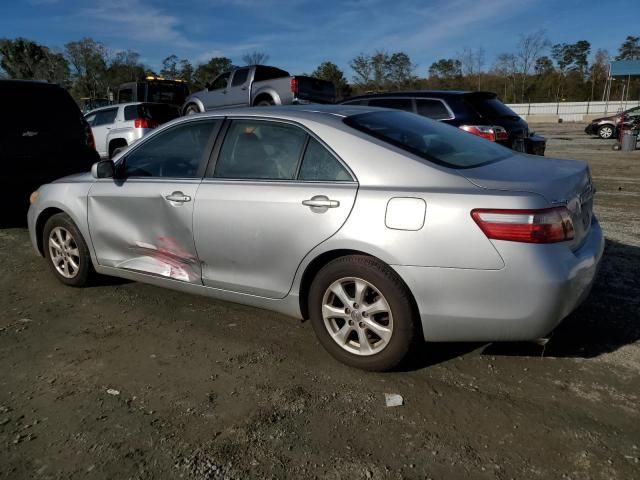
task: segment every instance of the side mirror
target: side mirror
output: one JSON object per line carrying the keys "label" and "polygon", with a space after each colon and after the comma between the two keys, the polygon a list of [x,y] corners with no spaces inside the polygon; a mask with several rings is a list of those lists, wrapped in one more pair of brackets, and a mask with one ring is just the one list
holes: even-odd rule
{"label": "side mirror", "polygon": [[93,177],[97,179],[106,178],[113,178],[115,174],[115,170],[114,163],[110,160],[102,160],[93,164],[91,169],[91,173]]}

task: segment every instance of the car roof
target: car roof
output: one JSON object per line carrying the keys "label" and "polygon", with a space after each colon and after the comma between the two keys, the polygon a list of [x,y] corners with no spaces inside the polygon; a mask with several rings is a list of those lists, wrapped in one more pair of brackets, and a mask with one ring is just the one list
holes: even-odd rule
{"label": "car roof", "polygon": [[441,98],[468,95],[496,96],[495,92],[481,91],[453,90],[410,90],[412,91],[387,92],[364,94],[346,99],[342,103],[362,99],[382,98],[397,97],[436,97]]}
{"label": "car roof", "polygon": [[91,114],[104,110],[135,105],[138,105],[146,103],[152,103],[150,102],[130,102],[126,103],[114,104],[93,109],[84,114],[85,116]]}

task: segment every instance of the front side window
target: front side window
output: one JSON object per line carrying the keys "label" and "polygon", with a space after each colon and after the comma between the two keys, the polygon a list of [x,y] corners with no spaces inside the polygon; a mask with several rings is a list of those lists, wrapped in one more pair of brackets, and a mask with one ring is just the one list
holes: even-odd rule
{"label": "front side window", "polygon": [[453,168],[471,168],[495,162],[510,156],[514,153],[505,147],[467,133],[455,127],[428,119],[420,116],[398,111],[380,111],[351,116],[344,119],[344,123],[353,128],[417,156],[430,162]]}
{"label": "front side window", "polygon": [[114,123],[117,115],[117,108],[113,109],[104,110],[96,112],[94,121],[93,126],[98,126],[110,124]]}
{"label": "front side window", "polygon": [[216,90],[223,89],[227,87],[228,81],[230,74],[231,73],[227,72],[217,77],[212,83],[210,87],[210,90]]}
{"label": "front side window", "polygon": [[340,181],[352,181],[351,176],[338,160],[323,146],[314,138],[310,138],[303,159],[298,178],[307,181],[327,181],[331,182]]}
{"label": "front side window", "polygon": [[306,133],[297,127],[283,123],[251,120],[234,120],[229,128],[224,140],[214,173],[214,178],[249,179],[290,180],[294,178],[302,149],[306,140]]}
{"label": "front side window", "polygon": [[198,177],[198,171],[203,158],[207,153],[207,146],[210,139],[220,126],[221,120],[207,120],[205,121],[195,121],[181,124],[162,132],[145,142],[125,157],[123,167],[125,177],[154,177],[177,178],[193,178]]}
{"label": "front side window", "polygon": [[369,100],[368,106],[381,107],[388,108],[413,112],[413,107],[411,99],[403,98],[377,98]]}
{"label": "front side window", "polygon": [[245,84],[247,80],[249,72],[249,68],[244,68],[235,71],[232,82],[232,86],[240,86]]}

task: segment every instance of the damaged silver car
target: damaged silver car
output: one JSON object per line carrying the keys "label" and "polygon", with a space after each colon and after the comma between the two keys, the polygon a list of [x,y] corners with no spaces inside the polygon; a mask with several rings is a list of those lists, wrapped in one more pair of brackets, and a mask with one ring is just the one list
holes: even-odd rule
{"label": "damaged silver car", "polygon": [[530,340],[544,336],[585,299],[592,286],[604,247],[603,235],[592,210],[594,190],[586,163],[528,156],[412,113],[368,107],[336,106],[237,109],[184,117],[162,126],[113,159],[96,163],[90,173],[63,178],[34,192],[28,218],[31,239],[38,253],[45,257],[54,275],[69,286],[85,286],[95,273],[116,276],[277,311],[297,318],[309,318],[321,344],[339,360],[362,369],[387,370],[397,366],[420,342]]}

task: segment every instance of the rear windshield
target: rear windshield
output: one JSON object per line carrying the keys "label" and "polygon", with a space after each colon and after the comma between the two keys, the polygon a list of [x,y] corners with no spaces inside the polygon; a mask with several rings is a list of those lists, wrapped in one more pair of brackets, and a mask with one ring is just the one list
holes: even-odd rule
{"label": "rear windshield", "polygon": [[511,151],[506,148],[458,129],[458,128],[413,114],[399,111],[380,111],[351,116],[344,119],[344,123],[351,127],[434,163],[453,168],[471,168],[495,162],[512,155]]}
{"label": "rear windshield", "polygon": [[125,121],[129,121],[138,118],[144,118],[153,120],[160,124],[165,123],[178,117],[180,112],[176,106],[165,104],[140,104],[138,105],[133,105],[125,107],[124,116]]}
{"label": "rear windshield", "polygon": [[1,89],[2,97],[2,112],[12,112],[6,115],[0,115],[0,127],[5,129],[40,132],[77,132],[83,129],[83,118],[78,107],[67,91],[60,87],[26,82],[22,84],[12,83],[3,84]]}
{"label": "rear windshield", "polygon": [[148,94],[146,100],[150,102],[165,103],[175,105],[182,105],[186,99],[188,92],[187,87],[183,84],[164,83],[156,82],[148,82]]}
{"label": "rear windshield", "polygon": [[507,118],[515,117],[518,118],[517,114],[503,103],[496,97],[492,95],[491,96],[485,95],[465,95],[465,101],[471,105],[474,110],[484,117],[492,119]]}

